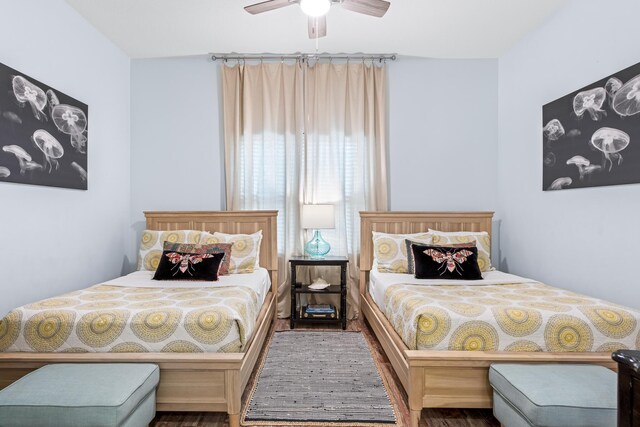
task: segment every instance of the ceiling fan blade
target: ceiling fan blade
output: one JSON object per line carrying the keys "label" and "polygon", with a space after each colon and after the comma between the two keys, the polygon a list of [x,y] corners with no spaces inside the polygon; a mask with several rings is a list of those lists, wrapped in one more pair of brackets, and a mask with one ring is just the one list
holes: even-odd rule
{"label": "ceiling fan blade", "polygon": [[310,39],[314,39],[318,38],[325,37],[327,33],[327,26],[326,15],[315,18],[313,17],[309,17],[308,22],[308,31]]}
{"label": "ceiling fan blade", "polygon": [[296,1],[286,0],[268,0],[266,1],[247,6],[243,9],[252,14],[257,14],[281,8],[297,3]]}
{"label": "ceiling fan blade", "polygon": [[348,10],[376,17],[381,17],[385,15],[390,6],[390,2],[383,0],[344,0],[342,3],[342,7]]}

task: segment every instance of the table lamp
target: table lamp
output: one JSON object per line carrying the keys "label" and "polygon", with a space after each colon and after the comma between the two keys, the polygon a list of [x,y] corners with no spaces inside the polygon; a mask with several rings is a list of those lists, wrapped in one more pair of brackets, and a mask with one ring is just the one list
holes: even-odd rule
{"label": "table lamp", "polygon": [[302,228],[315,230],[314,234],[310,241],[305,244],[305,253],[312,258],[323,258],[331,249],[330,244],[323,239],[319,229],[331,229],[335,228],[335,224],[334,205],[325,204],[319,205],[306,204],[302,206],[301,222]]}

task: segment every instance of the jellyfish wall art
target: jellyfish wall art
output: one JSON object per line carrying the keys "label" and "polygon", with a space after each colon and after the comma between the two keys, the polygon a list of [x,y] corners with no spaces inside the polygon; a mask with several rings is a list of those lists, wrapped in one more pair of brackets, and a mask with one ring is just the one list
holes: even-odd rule
{"label": "jellyfish wall art", "polygon": [[543,190],[548,191],[625,184],[633,184],[640,183],[640,63],[592,83],[543,106],[543,118],[540,128],[542,147]]}
{"label": "jellyfish wall art", "polygon": [[88,105],[19,71],[0,64],[0,185],[7,183],[18,183],[87,190],[88,186],[87,152],[88,148]]}

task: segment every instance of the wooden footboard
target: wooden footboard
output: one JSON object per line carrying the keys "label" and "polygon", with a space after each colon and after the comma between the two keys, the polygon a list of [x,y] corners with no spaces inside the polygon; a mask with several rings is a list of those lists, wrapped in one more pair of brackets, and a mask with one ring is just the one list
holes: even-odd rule
{"label": "wooden footboard", "polygon": [[412,379],[423,383],[421,401],[421,407],[492,408],[492,393],[488,378],[488,371],[491,364],[496,363],[524,363],[528,364],[545,363],[595,364],[604,366],[613,370],[617,369],[616,363],[612,361],[610,353],[556,353],[534,352],[475,352],[453,351],[414,351],[406,350],[405,354],[412,374]]}

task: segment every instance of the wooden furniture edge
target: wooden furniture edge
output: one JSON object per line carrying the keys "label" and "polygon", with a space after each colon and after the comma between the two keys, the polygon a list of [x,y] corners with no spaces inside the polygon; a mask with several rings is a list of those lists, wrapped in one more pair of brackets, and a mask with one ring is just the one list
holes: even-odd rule
{"label": "wooden furniture edge", "polygon": [[406,347],[402,341],[398,342],[400,337],[396,334],[392,334],[388,331],[393,331],[393,328],[387,330],[386,325],[390,326],[388,321],[373,301],[369,295],[361,295],[361,310],[384,350],[397,375],[406,391],[409,389],[409,366],[404,353]]}
{"label": "wooden furniture edge", "polygon": [[484,366],[488,367],[492,363],[518,363],[522,362],[533,363],[588,363],[601,364],[615,370],[616,364],[611,358],[611,353],[601,352],[586,353],[556,352],[505,352],[497,351],[493,352],[479,351],[439,351],[417,350],[404,350],[409,366]]}
{"label": "wooden furniture edge", "polygon": [[265,299],[256,322],[257,327],[244,353],[0,353],[0,390],[33,370],[50,363],[156,363],[161,371],[156,407],[160,411],[178,411],[227,412],[230,427],[240,427],[241,396],[248,382],[272,323],[275,318],[278,270],[277,240],[277,211],[162,211],[158,212],[144,212],[148,229],[168,230],[177,229],[174,225],[200,223],[200,227],[187,226],[183,229],[200,229],[206,232],[205,222],[225,225],[219,229],[213,230],[229,233],[254,233],[258,228],[252,229],[251,224],[258,225],[263,233],[260,257],[260,265],[269,271],[272,286]]}
{"label": "wooden furniture edge", "polygon": [[[259,326],[254,334],[253,341],[249,346],[242,359],[240,370],[241,372],[241,394],[248,383],[254,367],[259,357],[263,345],[271,328],[271,322],[275,319],[276,307],[276,296],[271,291],[269,294],[269,301],[265,300],[263,307],[265,316],[271,317],[271,319],[267,318],[259,324]],[[254,341],[258,345],[253,345]]]}

